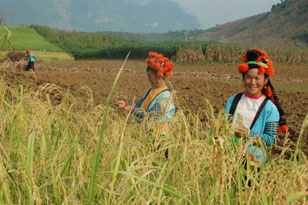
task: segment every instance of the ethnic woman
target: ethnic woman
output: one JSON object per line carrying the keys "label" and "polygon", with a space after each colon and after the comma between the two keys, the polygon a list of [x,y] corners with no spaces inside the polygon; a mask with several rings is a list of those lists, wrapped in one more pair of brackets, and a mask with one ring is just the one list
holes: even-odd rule
{"label": "ethnic woman", "polygon": [[154,125],[148,125],[149,119],[153,118],[155,119],[151,119],[156,123],[162,123],[164,128],[163,129],[165,132],[168,129],[167,124],[170,120],[174,114],[175,108],[171,93],[167,86],[166,78],[170,76],[174,66],[175,65],[162,55],[155,52],[149,52],[149,56],[146,60],[147,66],[146,70],[148,82],[152,85],[147,90],[141,99],[135,104],[130,103],[126,101],[121,100],[115,103],[119,108],[123,109],[128,112],[131,111],[135,116],[137,122],[144,122],[147,128],[151,129]]}
{"label": "ethnic woman", "polygon": [[[247,137],[255,139],[261,138],[266,146],[270,146],[275,143],[275,137],[282,131],[287,131],[287,125],[284,116],[284,112],[279,102],[269,78],[274,74],[274,69],[272,65],[272,61],[268,58],[267,54],[261,49],[254,48],[249,50],[248,50],[242,59],[243,63],[238,66],[238,70],[242,75],[245,91],[229,98],[226,105],[226,113],[232,118],[232,125],[235,131],[235,141],[237,142],[240,138]],[[266,154],[265,151],[262,147],[255,144],[250,144],[246,151],[246,155],[249,155],[250,159],[260,165],[264,162]]]}

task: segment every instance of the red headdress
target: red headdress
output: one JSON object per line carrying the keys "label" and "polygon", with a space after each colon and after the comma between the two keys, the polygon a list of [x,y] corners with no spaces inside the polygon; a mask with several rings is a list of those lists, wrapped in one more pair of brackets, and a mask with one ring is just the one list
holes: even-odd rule
{"label": "red headdress", "polygon": [[30,51],[28,50],[26,50],[26,54],[29,55],[30,55]]}
{"label": "red headdress", "polygon": [[[239,64],[238,67],[238,71],[241,73],[245,73],[251,68],[259,68],[259,74],[266,74],[269,76],[273,76],[274,74],[274,69],[272,65],[273,64],[271,60],[269,59],[267,55],[263,50],[255,48],[253,48],[248,51],[250,51],[254,51],[260,54],[259,55],[256,59],[253,60],[247,56],[247,54],[248,52],[244,55],[243,54],[242,60],[243,64]],[[254,66],[249,66],[252,65]]]}
{"label": "red headdress", "polygon": [[[265,74],[269,76],[273,76],[274,74],[274,69],[272,65],[273,64],[271,60],[269,59],[267,55],[263,50],[255,48],[251,48],[253,49],[248,50],[246,54],[242,56],[242,60],[243,64],[239,64],[238,66],[238,70],[241,74],[245,73],[250,69],[256,68],[259,69],[258,74]],[[278,134],[283,131],[285,132],[288,128],[286,121],[285,116],[284,110],[283,110],[273,87],[270,81],[270,79],[268,79],[268,81],[263,91],[264,94],[271,99],[271,100],[276,106],[280,114],[279,126],[278,130]]]}
{"label": "red headdress", "polygon": [[163,76],[168,78],[171,74],[172,69],[173,71],[174,65],[168,58],[166,58],[161,54],[155,53],[157,52],[149,52],[148,56],[149,56],[146,60],[147,65],[157,71],[156,75],[161,77]]}

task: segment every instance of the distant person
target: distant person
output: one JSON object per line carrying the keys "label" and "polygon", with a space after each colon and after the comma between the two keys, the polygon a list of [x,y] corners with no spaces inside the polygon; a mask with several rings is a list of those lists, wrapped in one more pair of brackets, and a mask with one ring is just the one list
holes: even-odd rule
{"label": "distant person", "polygon": [[[284,116],[284,112],[279,102],[269,78],[274,74],[274,69],[272,65],[272,61],[270,60],[265,52],[256,48],[248,50],[242,59],[243,63],[238,66],[238,70],[242,75],[245,91],[229,98],[226,105],[226,113],[232,116],[232,125],[235,131],[235,143],[241,138],[249,138],[258,139],[260,136],[266,146],[270,146],[275,143],[275,137],[282,131],[287,131],[287,126],[286,121]],[[246,153],[252,161],[259,165],[264,162],[266,154],[264,149],[260,145],[252,144],[247,148]]]}
{"label": "distant person", "polygon": [[33,69],[34,71],[34,62],[36,58],[32,53],[31,54],[29,50],[26,50],[26,54],[28,57],[28,64],[26,68],[26,71],[30,71],[28,70]]}
{"label": "distant person", "polygon": [[171,62],[161,54],[157,54],[156,52],[149,52],[149,56],[146,60],[147,66],[146,70],[147,74],[147,78],[151,85],[147,90],[143,97],[135,104],[130,103],[126,101],[121,100],[116,102],[116,105],[120,108],[128,112],[131,111],[135,116],[137,122],[144,123],[147,128],[152,129],[155,127],[155,123],[151,125],[148,124],[148,121],[143,121],[146,119],[154,118],[154,122],[163,124],[163,135],[165,135],[168,128],[167,122],[169,122],[173,115],[175,111],[175,107],[170,90],[168,88],[166,82],[166,78],[170,76],[174,66],[175,65]]}

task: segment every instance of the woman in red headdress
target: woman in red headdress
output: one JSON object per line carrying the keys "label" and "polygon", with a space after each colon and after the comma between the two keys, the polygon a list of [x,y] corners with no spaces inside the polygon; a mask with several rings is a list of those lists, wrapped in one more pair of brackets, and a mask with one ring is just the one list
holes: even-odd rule
{"label": "woman in red headdress", "polygon": [[[242,59],[243,63],[238,65],[238,71],[242,74],[245,91],[229,98],[226,105],[226,112],[232,121],[232,125],[235,131],[235,139],[236,143],[240,138],[256,138],[261,137],[266,146],[270,146],[275,143],[275,137],[282,131],[287,131],[287,125],[284,116],[284,112],[279,102],[269,78],[274,74],[274,69],[272,65],[272,62],[264,51],[256,48],[252,49],[248,50]],[[246,151],[246,155],[249,155],[250,159],[258,164],[260,164],[264,162],[266,154],[264,149],[254,144],[248,147]]]}
{"label": "woman in red headdress", "polygon": [[28,64],[26,68],[26,71],[29,71],[30,69],[34,70],[34,62],[36,58],[29,50],[26,50],[26,54],[28,57]]}
{"label": "woman in red headdress", "polygon": [[175,108],[171,93],[167,86],[166,78],[170,76],[174,66],[175,65],[162,55],[155,52],[149,52],[149,56],[146,60],[147,66],[146,70],[147,74],[147,78],[152,87],[148,88],[144,96],[135,104],[130,103],[126,101],[121,100],[116,102],[116,105],[120,108],[128,112],[131,111],[136,117],[136,121],[140,122],[144,120],[144,118],[150,119],[151,118],[155,118],[155,122],[165,123],[164,131],[167,127],[166,122],[170,121],[170,120],[174,114]]}

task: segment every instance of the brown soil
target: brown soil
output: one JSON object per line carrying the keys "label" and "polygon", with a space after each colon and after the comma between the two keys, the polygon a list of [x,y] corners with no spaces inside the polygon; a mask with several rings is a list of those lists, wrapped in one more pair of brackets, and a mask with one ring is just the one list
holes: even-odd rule
{"label": "brown soil", "polygon": [[24,60],[26,60],[27,56],[25,52],[15,51],[11,51],[7,54],[7,58],[13,62]]}
{"label": "brown soil", "polygon": [[[236,65],[187,66],[183,65],[175,66],[173,74],[170,78],[170,82],[178,94],[180,101],[178,106],[186,110],[188,108],[194,113],[208,109],[205,100],[209,96],[214,109],[215,113],[223,109],[228,98],[234,94],[243,91],[243,87],[241,77],[237,72]],[[52,83],[72,90],[76,90],[82,86],[87,86],[92,90],[96,104],[105,103],[116,74],[123,62],[111,60],[99,60],[95,61],[55,62],[39,62],[35,63],[36,73],[20,71],[16,72],[17,77],[37,86],[46,83]],[[289,138],[296,142],[303,121],[308,111],[308,65],[275,65],[276,75],[271,79],[272,83],[276,88],[278,96],[286,113],[289,126]],[[131,60],[126,63],[125,68],[121,76],[117,86],[114,101],[118,99],[126,99],[130,101],[135,101],[143,95],[146,90],[150,85],[147,80],[144,61],[135,61]],[[306,134],[304,141],[305,150],[308,150],[308,138]],[[208,119],[201,115],[201,122]],[[283,143],[284,136],[282,135],[279,144]]]}

